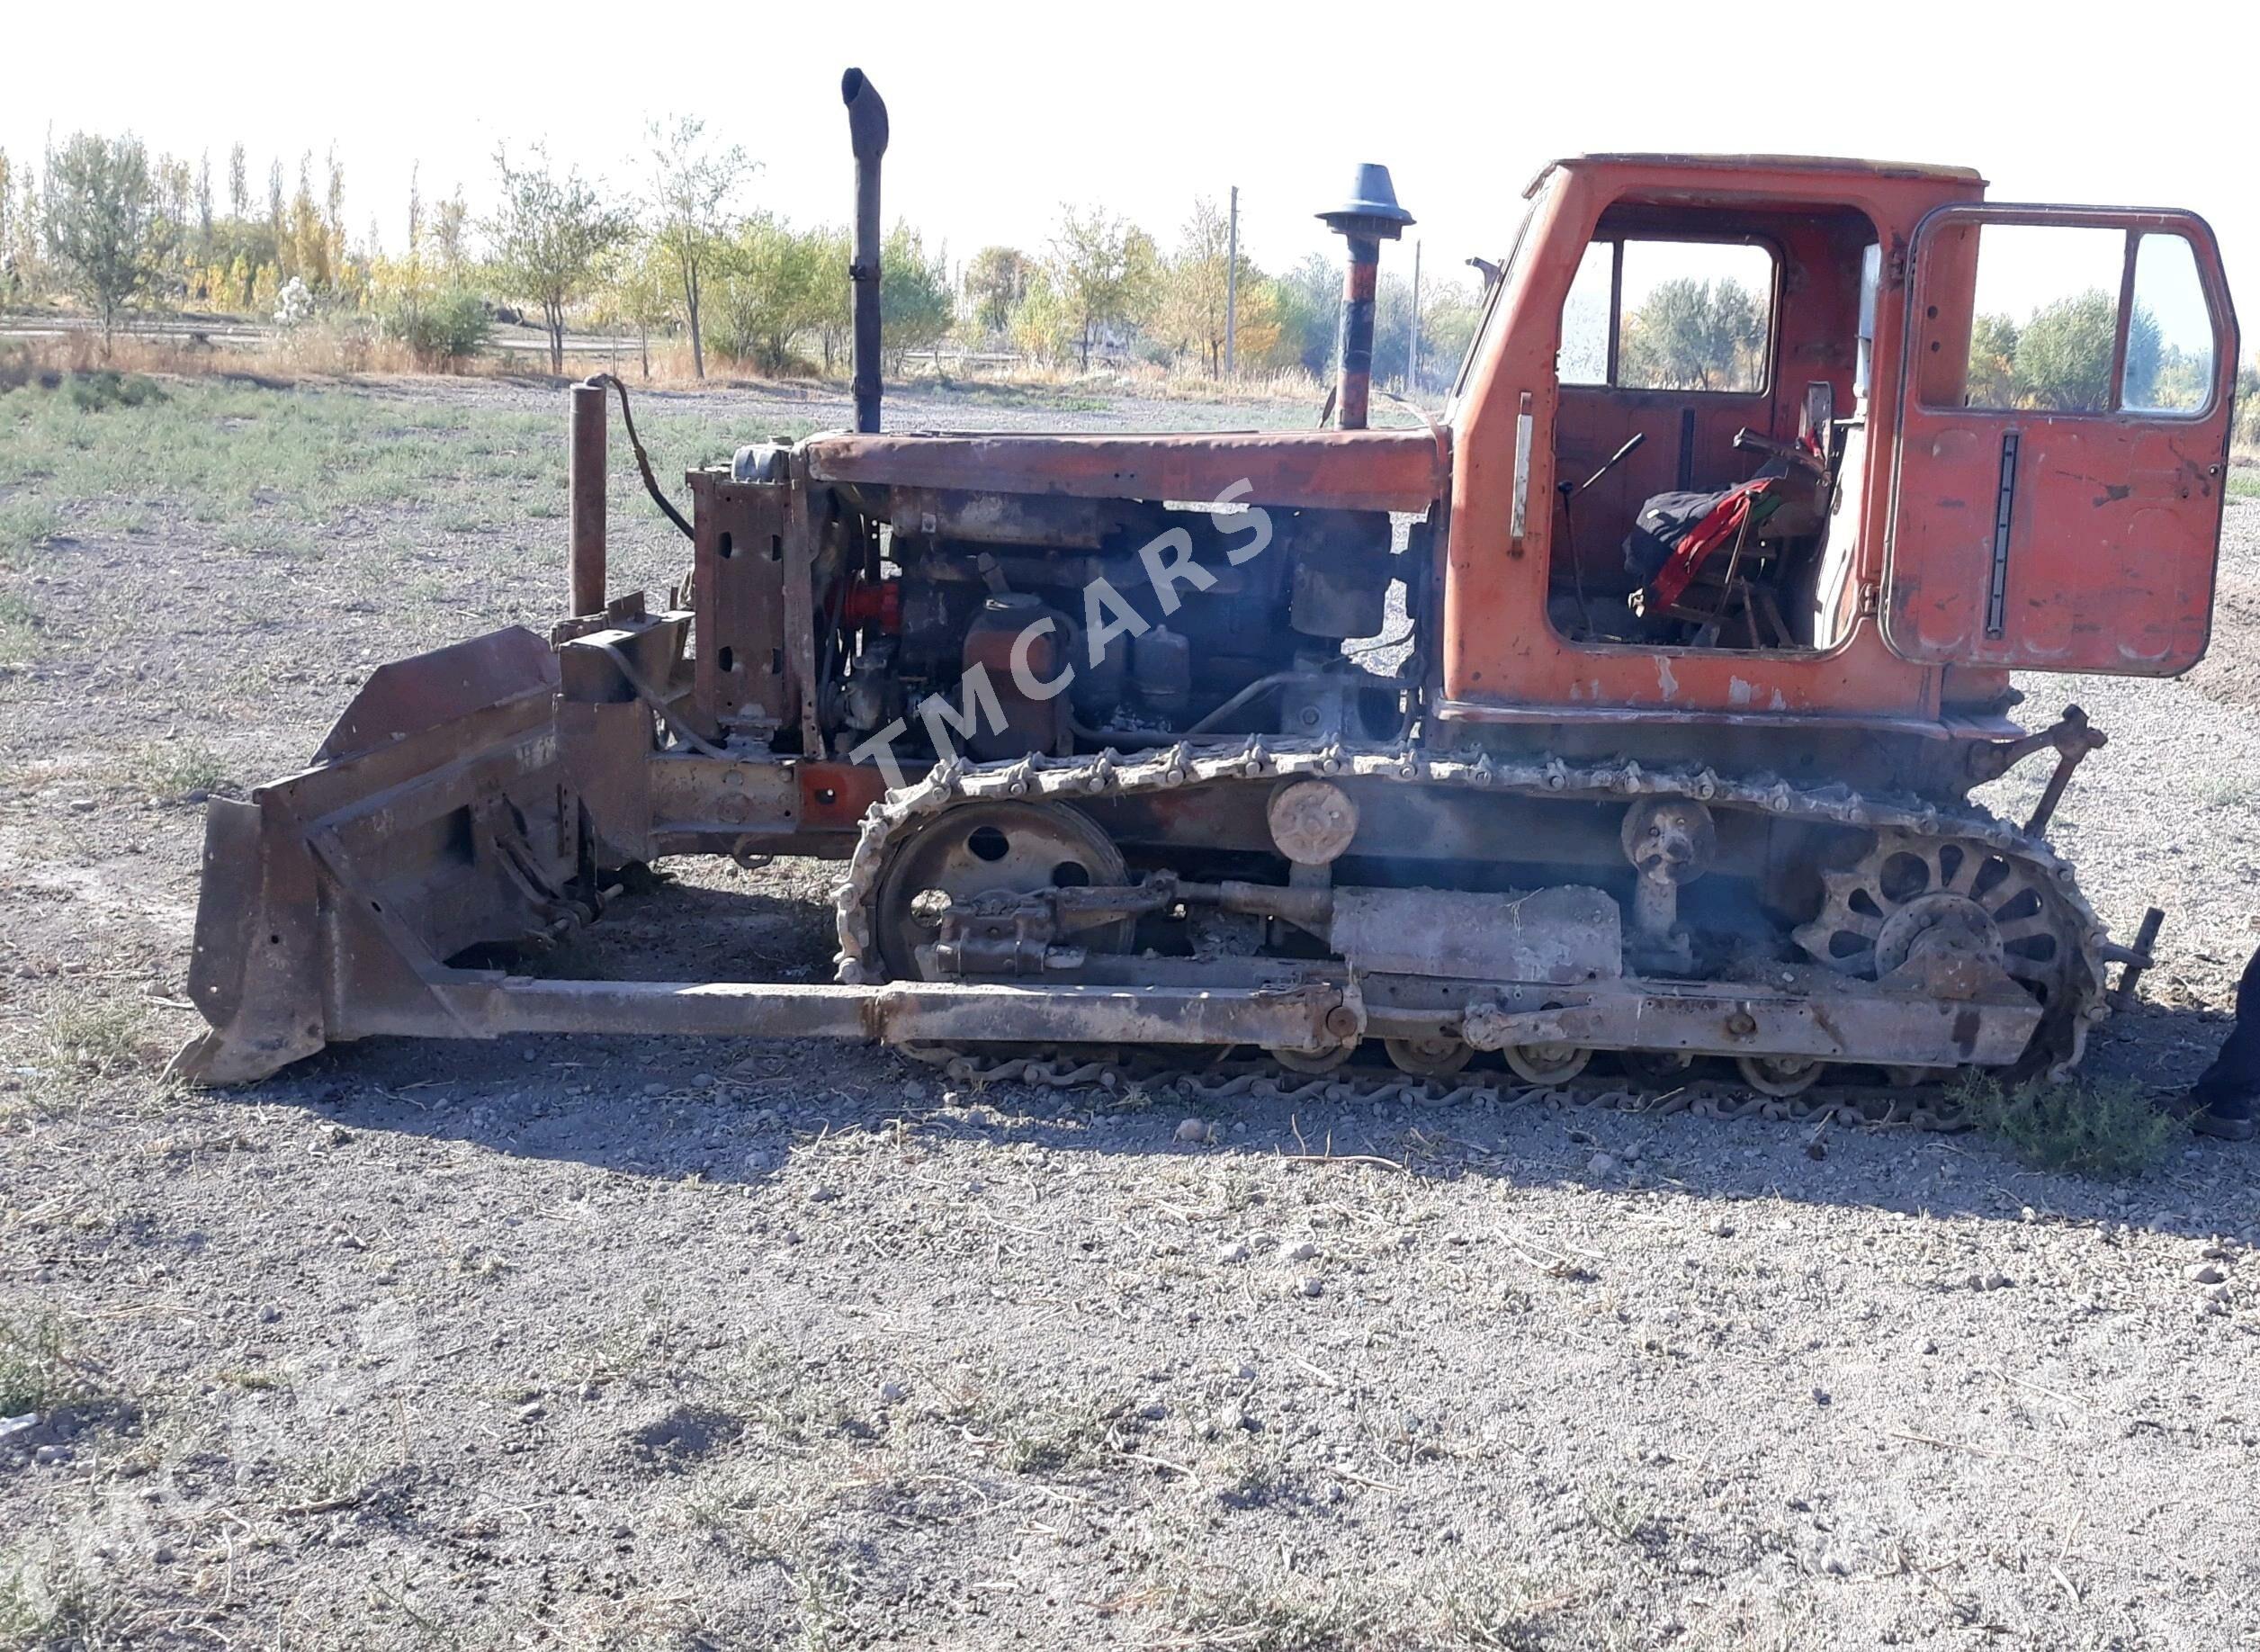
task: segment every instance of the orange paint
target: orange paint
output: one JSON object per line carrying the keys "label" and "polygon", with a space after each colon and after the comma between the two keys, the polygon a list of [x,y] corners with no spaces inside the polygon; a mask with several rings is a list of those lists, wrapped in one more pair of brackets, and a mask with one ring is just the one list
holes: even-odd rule
{"label": "orange paint", "polygon": [[[1445,720],[1838,719],[1948,730],[1954,711],[1995,700],[2010,669],[2164,674],[2185,669],[2202,653],[2209,624],[2237,334],[2211,231],[2189,215],[2017,208],[2017,221],[2180,233],[2193,245],[2215,335],[2213,405],[2200,417],[1934,410],[1900,393],[1912,305],[1928,307],[1912,346],[1968,359],[1974,265],[1921,226],[1948,224],[1983,198],[1983,179],[1960,169],[1760,157],[1601,157],[1556,164],[1532,186],[1533,210],[1450,409],[1454,460],[1435,695]],[[1862,249],[1880,248],[1863,458],[1846,460],[1845,508],[1828,530],[1850,546],[1825,645],[1789,652],[1569,641],[1546,615],[1573,577],[1607,579],[1642,499],[1676,487],[1718,488],[1747,478],[1755,463],[1731,445],[1736,429],[1793,438],[1808,385],[1827,384],[1840,417],[1853,410]],[[1751,242],[1771,250],[1777,267],[1766,385],[1748,392],[1657,391],[1560,384],[1556,372],[1565,299],[1590,244],[1614,237]],[[2002,560],[1994,535],[2004,432],[2020,432],[2024,474]],[[1649,439],[1602,484],[1576,499],[1568,541],[1556,481],[1583,479],[1632,434]],[[1987,595],[2004,560],[2010,591],[2000,635],[1986,636]]]}

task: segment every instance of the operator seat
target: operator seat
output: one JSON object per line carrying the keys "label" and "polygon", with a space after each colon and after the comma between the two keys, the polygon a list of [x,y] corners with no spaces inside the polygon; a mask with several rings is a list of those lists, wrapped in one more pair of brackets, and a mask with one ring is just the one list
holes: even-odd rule
{"label": "operator seat", "polygon": [[1802,435],[1795,444],[1776,442],[1746,429],[1737,433],[1734,445],[1768,456],[1751,480],[1714,492],[1670,492],[1646,500],[1624,544],[1625,570],[1636,585],[1627,605],[1642,622],[1688,628],[1690,646],[1717,646],[1726,627],[1739,625],[1752,649],[1802,647],[1798,630],[1781,611],[1784,598],[1794,613],[1800,606],[1790,597],[1791,570],[1785,561],[1789,547],[1822,531],[1829,467],[1818,435]]}

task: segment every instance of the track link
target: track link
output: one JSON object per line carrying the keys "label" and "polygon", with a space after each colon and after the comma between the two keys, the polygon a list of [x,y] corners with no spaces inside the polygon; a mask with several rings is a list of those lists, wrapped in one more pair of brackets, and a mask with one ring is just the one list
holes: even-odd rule
{"label": "track link", "polygon": [[1461,1082],[1351,1069],[1313,1077],[1294,1073],[1268,1060],[1170,1061],[1158,1052],[1116,1050],[1064,1055],[1049,1052],[1005,1055],[938,1046],[903,1046],[900,1053],[938,1069],[945,1080],[962,1084],[1018,1083],[1063,1091],[1099,1088],[1122,1095],[1136,1090],[1153,1100],[1169,1100],[1190,1107],[1250,1100],[1270,1104],[1472,1106],[1523,1105],[1601,1109],[1658,1117],[1684,1113],[1705,1118],[1906,1127],[1944,1134],[1971,1127],[1968,1111],[1936,1086],[1921,1089],[1827,1083],[1788,1099],[1708,1080],[1662,1087],[1586,1077],[1557,1085],[1524,1085],[1508,1075],[1485,1073]]}

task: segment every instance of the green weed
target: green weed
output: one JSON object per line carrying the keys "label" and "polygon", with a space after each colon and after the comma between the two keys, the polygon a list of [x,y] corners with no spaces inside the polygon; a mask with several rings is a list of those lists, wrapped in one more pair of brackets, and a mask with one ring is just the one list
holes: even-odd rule
{"label": "green weed", "polygon": [[1002,1417],[1001,1462],[1013,1474],[1042,1477],[1099,1467],[1108,1460],[1119,1444],[1111,1418],[1113,1408],[1093,1402],[1019,1407]]}
{"label": "green weed", "polygon": [[0,592],[0,667],[27,663],[33,656],[39,621],[28,604],[13,594]]}
{"label": "green weed", "polygon": [[103,1576],[81,1560],[51,1550],[40,1561],[19,1557],[0,1577],[0,1648],[11,1652],[109,1652],[132,1645],[123,1597],[115,1578]]}
{"label": "green weed", "polygon": [[1980,1128],[2002,1140],[2022,1161],[2035,1169],[2115,1181],[2134,1179],[2148,1172],[2185,1139],[2185,1122],[2154,1106],[2140,1085],[2130,1080],[2055,1082],[2030,1081],[2007,1090],[1995,1076],[1964,1078],[1951,1092]]}
{"label": "green weed", "polygon": [[32,554],[60,532],[61,519],[56,509],[41,498],[24,497],[0,500],[0,568],[19,569],[27,566]]}
{"label": "green weed", "polygon": [[53,1007],[39,1020],[35,1037],[49,1067],[62,1073],[91,1078],[116,1077],[143,1068],[147,1030],[143,1012],[138,1005],[112,999],[71,997]]}
{"label": "green weed", "polygon": [[1404,1644],[1391,1633],[1383,1603],[1361,1591],[1325,1580],[1280,1577],[1269,1584],[1245,1578],[1181,1583],[1172,1590],[1162,1613],[1177,1638],[1167,1644],[1192,1647],[1233,1648],[1249,1652],[1333,1652],[1347,1648]]}
{"label": "green weed", "polygon": [[[27,389],[0,394],[0,562],[16,563],[60,531],[59,508],[88,501],[99,506],[98,522],[135,522],[134,506],[157,507],[201,523],[228,524],[229,545],[304,554],[318,542],[311,529],[352,508],[372,514],[410,507],[435,512],[452,532],[480,532],[535,516],[552,521],[564,508],[563,399],[553,415],[437,401],[417,406],[351,390],[270,387],[219,381],[187,381],[151,395],[133,375],[89,375],[71,395]],[[641,410],[639,426],[662,474],[726,460],[742,437],[741,420],[722,410],[654,405]],[[610,481],[616,520],[647,508],[631,464],[615,463]],[[791,420],[783,435],[806,435],[812,424]]]}
{"label": "green weed", "polygon": [[135,757],[130,775],[135,786],[159,798],[178,798],[199,793],[208,795],[225,787],[229,781],[226,764],[211,748],[190,739],[144,747]]}
{"label": "green weed", "polygon": [[0,1417],[46,1410],[68,1389],[68,1367],[61,1320],[49,1310],[33,1309],[23,1313],[0,1315]]}

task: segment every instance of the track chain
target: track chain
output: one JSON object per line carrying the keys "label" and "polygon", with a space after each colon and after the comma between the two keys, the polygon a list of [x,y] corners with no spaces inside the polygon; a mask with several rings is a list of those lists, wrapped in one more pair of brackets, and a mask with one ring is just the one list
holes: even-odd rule
{"label": "track chain", "polygon": [[1344,1071],[1314,1076],[1294,1074],[1266,1060],[1205,1063],[1196,1070],[1172,1066],[1150,1052],[1115,1051],[1102,1056],[1037,1055],[1001,1057],[937,1046],[901,1046],[900,1053],[935,1067],[950,1082],[978,1086],[1010,1082],[1058,1090],[1142,1091],[1151,1100],[1177,1101],[1189,1107],[1246,1100],[1268,1104],[1468,1106],[1527,1104],[1601,1109],[1659,1117],[1679,1114],[1723,1120],[1758,1119],[1801,1124],[1896,1125],[1930,1132],[1953,1133],[1970,1127],[1969,1113],[1942,1091],[1825,1084],[1794,1098],[1781,1099],[1703,1080],[1661,1091],[1593,1081],[1551,1086],[1528,1086],[1490,1078],[1456,1083],[1376,1072]]}
{"label": "track chain", "polygon": [[[835,898],[839,983],[869,985],[883,981],[872,902],[889,853],[905,835],[944,809],[978,800],[1078,802],[1253,778],[1351,777],[1587,801],[1673,795],[1795,819],[1972,840],[2022,863],[2053,891],[2077,926],[2079,957],[2070,976],[2081,997],[2066,1016],[2048,1018],[2061,1039],[2048,1069],[2058,1077],[2078,1064],[2089,1028],[2107,1015],[2102,951],[2107,933],[2076,885],[2073,867],[2046,842],[1973,807],[1942,807],[1924,799],[1862,796],[1845,786],[1800,786],[1773,776],[1732,777],[1707,768],[1646,767],[1629,760],[1576,765],[1556,756],[1500,759],[1471,749],[1439,755],[1415,748],[1251,738],[1189,743],[1126,756],[1119,752],[974,764],[955,755],[871,806]],[[1229,1100],[1449,1102],[1537,1099],[1720,1118],[1912,1124],[1934,1130],[1963,1127],[1956,1110],[1940,1098],[1834,1085],[1783,1100],[1698,1082],[1665,1094],[1596,1086],[1528,1087],[1336,1073],[1305,1078],[1266,1063],[1239,1063],[1147,1074],[1148,1055],[1091,1061],[1024,1055],[994,1062],[957,1051],[937,1055],[951,1075],[973,1082],[1014,1081],[1058,1087],[1142,1084],[1191,1101]]]}

